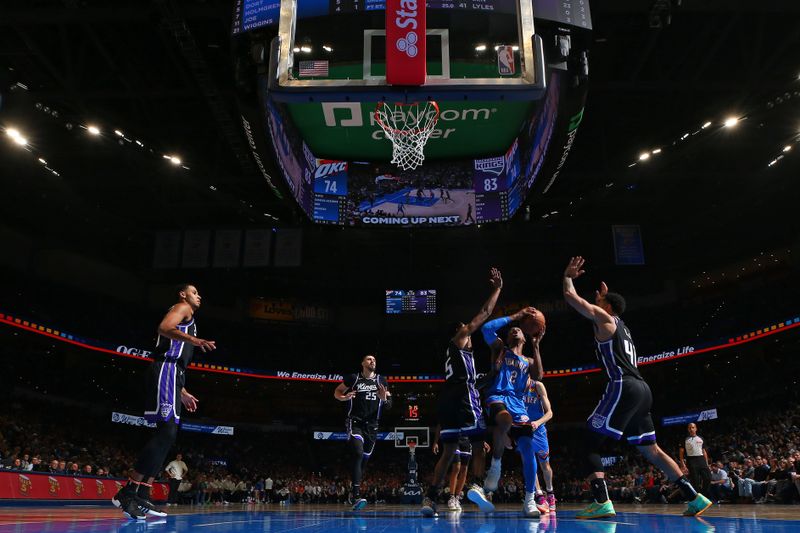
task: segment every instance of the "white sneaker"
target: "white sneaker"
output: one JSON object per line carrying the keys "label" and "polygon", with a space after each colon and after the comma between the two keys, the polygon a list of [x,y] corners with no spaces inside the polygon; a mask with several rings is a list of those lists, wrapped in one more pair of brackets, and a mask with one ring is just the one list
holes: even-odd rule
{"label": "white sneaker", "polygon": [[461,504],[461,498],[456,496],[455,501],[457,508],[458,511],[462,511],[463,510]]}
{"label": "white sneaker", "polygon": [[455,496],[451,496],[448,501],[447,506],[448,511],[459,511],[460,509],[459,503],[456,497]]}
{"label": "white sneaker", "polygon": [[532,518],[538,518],[542,515],[536,505],[535,494],[526,492],[525,495],[523,505],[523,513],[525,517]]}
{"label": "white sneaker", "polygon": [[494,492],[497,490],[502,468],[501,467],[501,463],[498,461],[492,460],[491,465],[487,472],[485,480],[483,486],[484,491],[489,492]]}
{"label": "white sneaker", "polygon": [[479,486],[473,483],[467,494],[467,498],[478,506],[482,512],[489,513],[494,511],[495,507],[491,501],[486,496],[483,489]]}

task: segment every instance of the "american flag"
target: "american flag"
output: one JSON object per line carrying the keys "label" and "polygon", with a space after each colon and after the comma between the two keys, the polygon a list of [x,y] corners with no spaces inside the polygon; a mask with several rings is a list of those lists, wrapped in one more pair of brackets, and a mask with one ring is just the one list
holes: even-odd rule
{"label": "american flag", "polygon": [[313,76],[316,77],[327,77],[329,73],[329,64],[327,60],[310,60],[308,61],[300,61],[299,66],[299,75],[307,77]]}

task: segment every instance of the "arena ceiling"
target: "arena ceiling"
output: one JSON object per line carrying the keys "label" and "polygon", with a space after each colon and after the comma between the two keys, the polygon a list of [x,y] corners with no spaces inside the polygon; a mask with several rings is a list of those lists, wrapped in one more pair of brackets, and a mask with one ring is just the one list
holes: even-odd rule
{"label": "arena ceiling", "polygon": [[[237,90],[230,36],[232,0],[119,0],[112,6],[101,0],[12,0],[0,6],[0,83],[4,98],[0,119],[23,130],[36,152],[35,157],[4,139],[0,142],[6,225],[90,252],[119,257],[132,250],[149,254],[153,230],[176,227],[240,227],[298,223],[291,199],[280,200],[271,193],[252,161],[237,115],[235,96]],[[490,241],[509,234],[546,242],[615,223],[646,223],[650,238],[666,246],[679,243],[730,258],[797,241],[785,222],[787,210],[798,196],[797,176],[800,90],[800,3],[793,0],[763,2],[720,0],[594,0],[592,4],[595,32],[590,61],[590,91],[585,117],[566,167],[548,196],[534,196],[528,221],[524,215],[498,229],[485,228]],[[348,242],[355,247],[376,241],[372,231],[348,230]],[[445,240],[437,229],[416,232],[433,248]],[[728,116],[748,117],[737,129],[717,127]],[[381,232],[383,241],[408,240],[407,231]],[[773,166],[767,166],[791,143],[797,148]],[[105,136],[95,137],[80,127],[96,123]],[[664,148],[646,162],[637,162],[641,152]],[[682,141],[683,134],[696,132],[708,120],[715,125]],[[339,229],[317,228],[321,241]],[[174,165],[163,156],[178,156],[182,164]]]}

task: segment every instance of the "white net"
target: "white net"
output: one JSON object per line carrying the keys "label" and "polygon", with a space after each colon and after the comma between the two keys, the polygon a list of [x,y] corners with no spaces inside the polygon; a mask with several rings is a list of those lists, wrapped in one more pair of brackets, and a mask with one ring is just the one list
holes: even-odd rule
{"label": "white net", "polygon": [[422,164],[425,158],[424,148],[439,118],[439,108],[435,101],[425,101],[406,104],[381,102],[377,105],[375,113],[376,120],[393,144],[393,152],[391,162],[403,170],[413,170]]}

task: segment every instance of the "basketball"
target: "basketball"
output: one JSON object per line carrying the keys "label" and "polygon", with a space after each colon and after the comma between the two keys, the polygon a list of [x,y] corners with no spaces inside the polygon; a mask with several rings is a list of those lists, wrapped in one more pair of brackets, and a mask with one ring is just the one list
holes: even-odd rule
{"label": "basketball", "polygon": [[536,310],[534,314],[525,316],[521,321],[520,327],[526,335],[533,336],[538,335],[541,330],[546,324],[545,317],[542,312]]}

